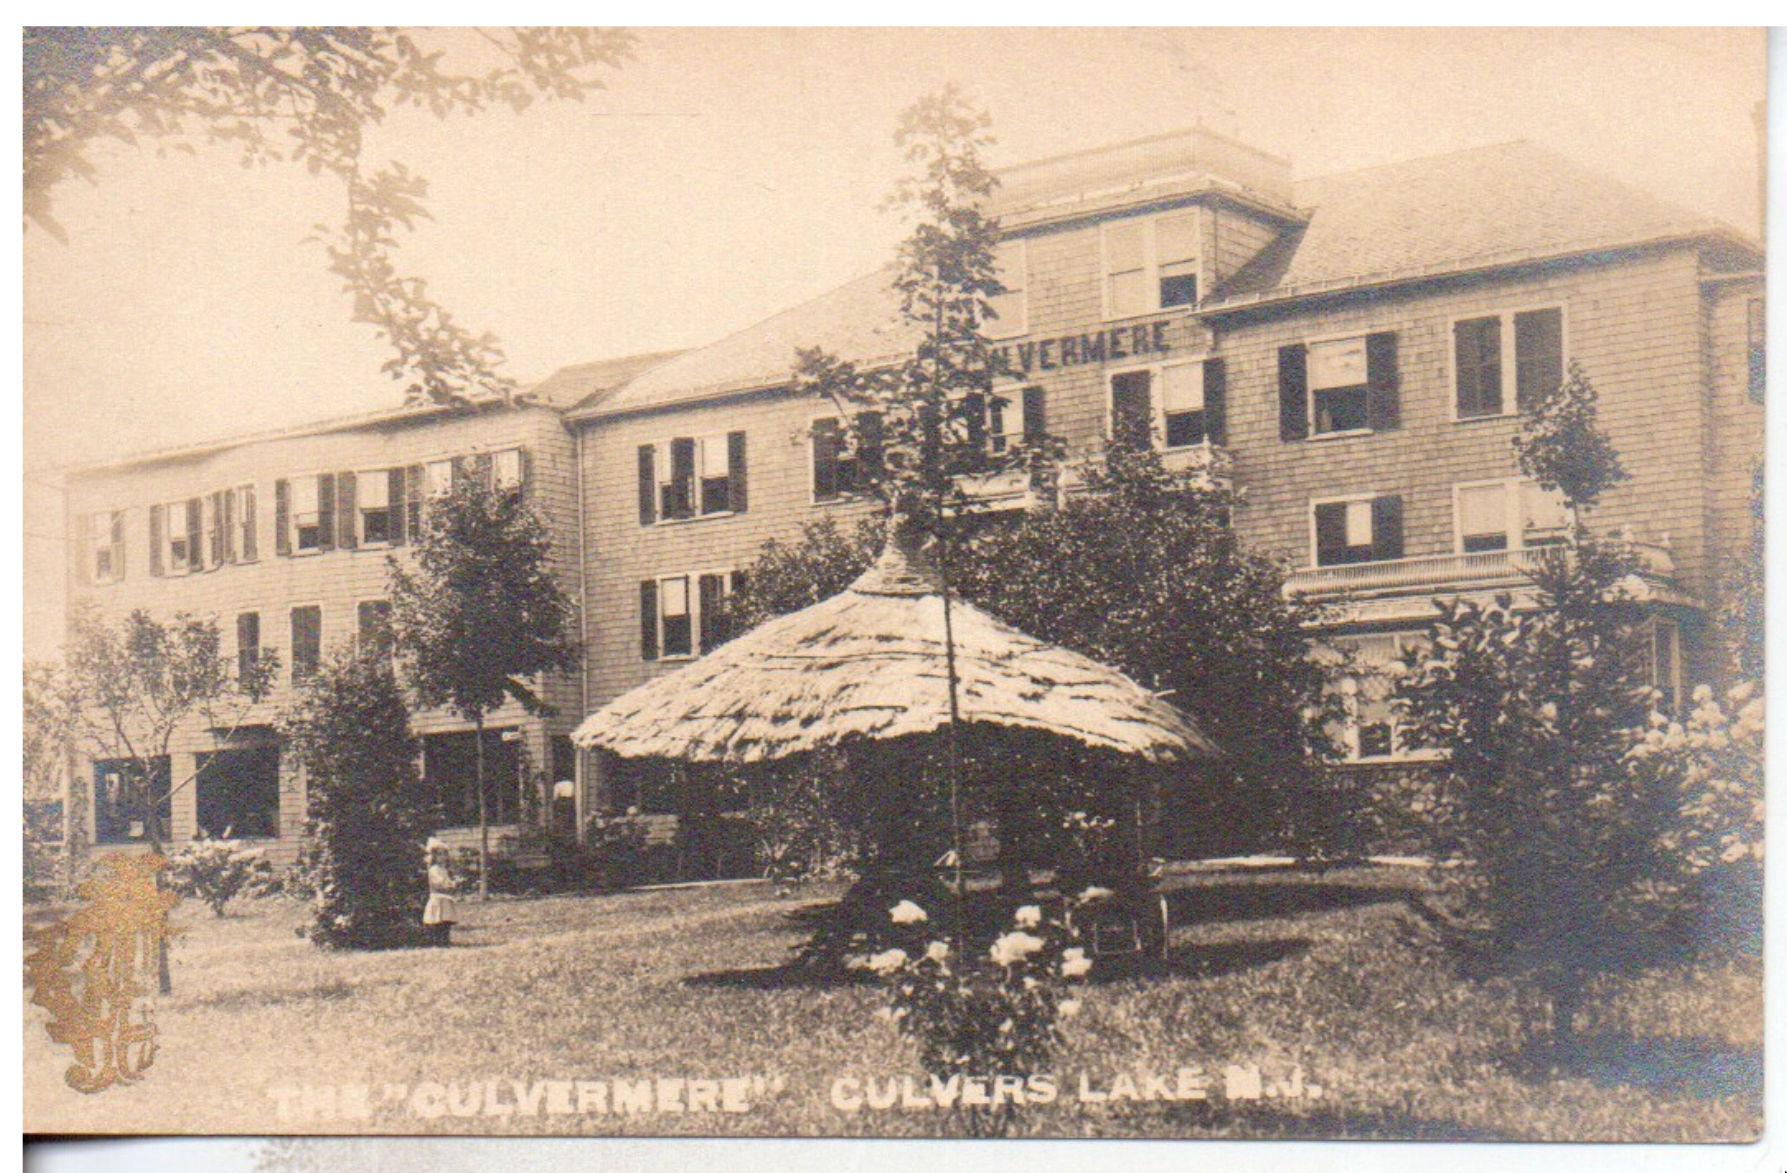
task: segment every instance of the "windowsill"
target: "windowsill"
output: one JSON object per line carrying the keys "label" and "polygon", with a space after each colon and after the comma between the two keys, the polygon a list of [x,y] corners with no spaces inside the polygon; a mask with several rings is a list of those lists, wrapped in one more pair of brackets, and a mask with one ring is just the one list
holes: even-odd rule
{"label": "windowsill", "polygon": [[710,513],[699,514],[684,518],[662,518],[653,523],[653,527],[671,527],[684,526],[701,522],[721,520],[733,517],[737,515],[736,511],[727,510]]}
{"label": "windowsill", "polygon": [[1426,763],[1444,760],[1447,756],[1444,750],[1430,749],[1428,750],[1414,750],[1386,755],[1348,757],[1344,760],[1347,765],[1378,766]]}
{"label": "windowsill", "polygon": [[1455,416],[1452,422],[1463,425],[1517,419],[1520,413],[1516,410],[1512,412],[1504,412],[1497,414],[1466,416]]}
{"label": "windowsill", "polygon": [[825,498],[815,497],[812,502],[813,506],[829,507],[850,505],[871,502],[875,499],[871,494],[854,493]]}
{"label": "windowsill", "polygon": [[687,654],[661,655],[653,662],[660,663],[686,663],[699,659],[699,655],[692,653]]}
{"label": "windowsill", "polygon": [[290,556],[295,557],[303,557],[318,556],[326,552],[320,548],[294,548],[291,552]]}
{"label": "windowsill", "polygon": [[1368,427],[1326,432],[1312,432],[1308,438],[1308,442],[1322,442],[1376,435],[1376,430]]}

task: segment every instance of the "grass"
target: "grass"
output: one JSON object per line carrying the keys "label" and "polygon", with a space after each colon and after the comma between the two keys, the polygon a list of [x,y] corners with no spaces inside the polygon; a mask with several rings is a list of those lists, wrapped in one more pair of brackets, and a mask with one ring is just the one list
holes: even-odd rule
{"label": "grass", "polygon": [[[829,888],[780,897],[765,884],[589,896],[465,903],[452,950],[326,954],[294,934],[303,910],[277,899],[239,906],[225,919],[182,905],[172,995],[155,1000],[163,1050],[143,1083],[83,1097],[61,1084],[67,1053],[45,1037],[43,1010],[26,1007],[25,1118],[32,1131],[339,1132],[934,1135],[949,1128],[942,1111],[839,1111],[829,1097],[834,1078],[918,1075],[911,1047],[873,1013],[885,1000],[873,984],[803,985],[777,970]],[[1761,1128],[1762,987],[1759,962],[1748,958],[1603,982],[1580,1021],[1582,1052],[1561,1070],[1522,1049],[1527,1012],[1508,988],[1461,983],[1413,937],[1401,898],[1419,877],[1408,869],[1356,868],[1315,876],[1292,872],[1203,875],[1176,880],[1170,962],[1140,971],[1101,961],[1056,1067],[1062,1094],[1053,1105],[1025,1109],[1019,1129],[1031,1135],[1701,1141],[1751,1140]],[[402,1096],[425,1080],[470,1087],[480,1081],[752,1078],[749,1112],[415,1117]],[[1196,1064],[1216,1078],[1206,1102],[1080,1102],[1077,1081],[1108,1091],[1120,1072],[1165,1076]],[[367,1119],[280,1118],[271,1088],[354,1084],[369,1087],[374,1111]],[[1257,1065],[1268,1081],[1300,1068],[1322,1097],[1228,1100],[1221,1075],[1228,1064]]]}

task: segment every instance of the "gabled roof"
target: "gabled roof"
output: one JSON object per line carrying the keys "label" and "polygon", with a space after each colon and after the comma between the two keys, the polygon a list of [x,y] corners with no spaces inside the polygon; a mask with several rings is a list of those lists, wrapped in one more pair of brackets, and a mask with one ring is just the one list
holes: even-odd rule
{"label": "gabled roof", "polygon": [[596,405],[619,388],[645,371],[685,352],[681,349],[669,349],[600,360],[563,367],[526,391],[526,397],[564,411],[575,411]]}
{"label": "gabled roof", "polygon": [[1306,226],[1282,237],[1230,280],[1217,305],[1301,295],[1331,288],[1458,271],[1595,250],[1712,235],[1740,239],[1734,230],[1526,142],[1517,141],[1309,179],[1295,185],[1294,201],[1312,212]]}

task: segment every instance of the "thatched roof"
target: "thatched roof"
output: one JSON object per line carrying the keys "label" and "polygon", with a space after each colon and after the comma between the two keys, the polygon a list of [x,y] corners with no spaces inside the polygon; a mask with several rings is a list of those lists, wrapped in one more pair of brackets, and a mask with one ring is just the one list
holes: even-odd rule
{"label": "thatched roof", "polygon": [[[937,731],[949,723],[944,604],[938,578],[914,541],[891,541],[875,565],[840,594],[798,612],[771,620],[688,666],[628,692],[588,717],[572,736],[577,745],[636,758],[739,762],[762,761],[868,739],[881,740]],[[1026,634],[957,599],[950,602],[961,721],[1043,731],[1154,762],[1212,755],[1217,749],[1187,716],[1114,669]]]}

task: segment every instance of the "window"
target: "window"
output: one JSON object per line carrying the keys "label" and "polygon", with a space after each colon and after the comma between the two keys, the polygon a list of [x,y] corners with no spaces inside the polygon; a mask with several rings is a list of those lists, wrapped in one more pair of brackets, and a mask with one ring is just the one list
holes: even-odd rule
{"label": "window", "polygon": [[1147,218],[1134,218],[1104,224],[1103,233],[1105,318],[1118,319],[1196,303],[1200,220],[1196,210]]}
{"label": "window", "polygon": [[85,515],[83,519],[83,562],[90,585],[101,585],[118,582],[124,577],[125,529],[124,511],[109,511]]}
{"label": "window", "polygon": [[658,445],[642,445],[638,451],[640,524],[744,512],[746,507],[746,457],[745,432],[730,432],[701,437],[679,437]]}
{"label": "window", "polygon": [[646,580],[641,583],[641,655],[647,660],[691,657],[713,649],[727,638],[725,605],[734,579],[729,572],[703,572]]}
{"label": "window", "polygon": [[195,569],[201,555],[198,548],[202,532],[199,501],[195,499],[162,504],[151,508],[152,550],[155,563],[151,570],[160,575],[187,573]]}
{"label": "window", "polygon": [[1565,516],[1562,494],[1544,489],[1534,481],[1510,480],[1458,485],[1455,489],[1458,549],[1462,553],[1489,552],[1554,544],[1564,539]]}
{"label": "window", "polygon": [[260,664],[261,635],[259,614],[255,612],[241,613],[237,618],[237,654],[239,679],[248,679]]}
{"label": "window", "polygon": [[94,761],[94,828],[96,841],[102,843],[126,843],[148,837],[149,804],[155,804],[161,838],[165,841],[171,822],[171,761],[163,755],[149,759],[111,759]]}
{"label": "window", "polygon": [[1544,308],[1459,320],[1452,325],[1457,419],[1494,418],[1527,408],[1558,387],[1564,378],[1563,315],[1561,308]]}
{"label": "window", "polygon": [[293,551],[299,553],[317,552],[323,549],[325,532],[330,529],[332,502],[324,500],[323,485],[325,478],[321,476],[305,476],[291,480],[290,517],[290,546]]}
{"label": "window", "polygon": [[1368,385],[1365,337],[1360,337],[1311,344],[1308,355],[1308,370],[1313,430],[1315,435],[1362,430],[1369,427],[1367,412]]}
{"label": "window", "polygon": [[354,482],[359,544],[368,545],[390,544],[395,537],[396,523],[394,500],[401,497],[401,470],[378,470],[352,474]]}
{"label": "window", "polygon": [[832,418],[813,421],[811,432],[813,498],[818,503],[852,498],[868,490],[879,473],[881,457],[881,416],[875,412],[864,412],[857,415],[855,433],[847,434],[839,420]]}
{"label": "window", "polygon": [[[480,811],[477,781],[478,738],[473,731],[430,735],[423,737],[423,775],[435,792],[444,823],[451,827],[478,826]],[[483,731],[484,778],[484,813],[489,823],[499,825],[517,822],[521,811],[521,789],[525,781],[521,765],[522,740],[510,737],[514,730],[496,728]]]}
{"label": "window", "polygon": [[202,753],[196,756],[195,800],[198,830],[209,836],[234,838],[276,838],[279,834],[280,795],[279,772],[280,753],[276,745]]}
{"label": "window", "polygon": [[392,643],[391,620],[391,605],[389,600],[362,600],[357,606],[357,641],[362,650],[389,651]]}
{"label": "window", "polygon": [[321,658],[322,626],[321,608],[317,606],[302,606],[291,609],[292,678],[295,683],[312,677],[319,667]]}
{"label": "window", "polygon": [[1651,622],[1648,643],[1648,678],[1651,685],[1661,693],[1660,708],[1668,714],[1680,714],[1682,710],[1681,651],[1679,624],[1672,620],[1656,619]]}
{"label": "window", "polygon": [[1762,402],[1765,395],[1766,373],[1766,324],[1765,299],[1755,298],[1747,302],[1748,392],[1756,402]]}
{"label": "window", "polygon": [[995,273],[1005,292],[988,299],[989,319],[984,333],[991,338],[1008,338],[1024,334],[1028,331],[1027,310],[1027,243],[1021,240],[1003,242],[997,247],[994,259]]}
{"label": "window", "polygon": [[1329,727],[1329,732],[1348,760],[1361,761],[1405,759],[1429,755],[1414,748],[1393,702],[1400,661],[1407,648],[1419,641],[1419,637],[1390,634],[1344,638],[1336,641],[1336,647],[1346,653],[1352,672],[1337,681],[1343,715],[1340,723]]}
{"label": "window", "polygon": [[[1138,445],[1151,444],[1156,436],[1164,436],[1167,448],[1226,443],[1225,404],[1225,365],[1223,359],[1209,359],[1202,362],[1179,363],[1148,369],[1119,372],[1111,376],[1111,436]],[[1156,384],[1161,392],[1156,400]]]}
{"label": "window", "polygon": [[1031,415],[1039,409],[1042,388],[1029,387],[1018,390],[987,395],[987,448],[992,455],[1002,455],[1022,444],[1033,428],[1039,428],[1039,423],[1031,420]]}
{"label": "window", "polygon": [[234,559],[243,562],[252,562],[258,559],[257,537],[256,492],[252,484],[237,486],[233,491],[233,501],[230,511],[231,549]]}
{"label": "window", "polygon": [[494,453],[492,457],[492,478],[491,487],[498,493],[519,491],[523,488],[524,476],[523,455],[521,449],[506,449]]}
{"label": "window", "polygon": [[1400,496],[1357,496],[1341,499],[1315,502],[1312,507],[1316,566],[1332,566],[1400,559],[1403,555],[1402,510]]}

